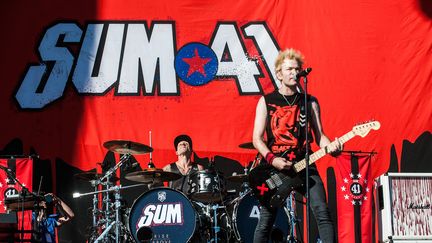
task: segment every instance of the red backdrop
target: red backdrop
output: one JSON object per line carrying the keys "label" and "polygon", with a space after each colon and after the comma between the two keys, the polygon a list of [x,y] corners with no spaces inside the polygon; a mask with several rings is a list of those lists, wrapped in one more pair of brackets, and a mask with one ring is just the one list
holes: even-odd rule
{"label": "red backdrop", "polygon": [[[194,149],[200,157],[220,155],[245,163],[253,159],[256,152],[239,148],[239,144],[251,141],[255,106],[261,94],[271,92],[275,87],[269,70],[273,70],[272,50],[293,47],[300,50],[306,57],[305,66],[314,68],[309,77],[309,91],[319,99],[322,110],[322,119],[325,131],[331,138],[345,134],[357,122],[373,119],[381,121],[381,129],[370,133],[366,138],[356,138],[346,144],[345,150],[377,151],[376,162],[371,164],[374,178],[388,169],[392,144],[400,156],[403,140],[414,141],[423,133],[432,131],[432,63],[431,54],[432,46],[431,3],[425,0],[381,1],[262,1],[248,0],[203,2],[194,0],[174,1],[111,0],[97,1],[5,1],[1,3],[2,55],[0,101],[1,119],[0,148],[16,137],[22,140],[26,154],[32,146],[42,158],[52,159],[59,158],[83,170],[95,168],[107,151],[101,146],[106,140],[123,139],[149,144],[148,132],[152,131],[153,160],[158,168],[175,160],[172,142],[176,134],[187,133],[192,137]],[[162,33],[170,37],[146,50],[142,59],[143,69],[123,70],[122,74],[137,77],[146,72],[151,72],[137,82],[145,82],[151,76],[161,84],[168,81],[164,77],[173,72],[173,59],[181,48],[192,42],[200,42],[214,49],[220,62],[218,75],[206,85],[194,86],[175,78],[177,89],[171,94],[162,93],[156,83],[154,91],[144,94],[143,88],[136,94],[118,93],[120,83],[125,82],[118,70],[110,87],[99,93],[85,94],[79,90],[74,82],[79,54],[98,49],[96,45],[84,51],[85,36],[92,23],[106,24],[102,36],[105,43],[123,44],[122,54],[112,70],[128,66],[125,50],[133,45],[125,44],[127,39],[135,43],[137,48],[145,46],[145,41],[133,37],[132,30],[133,24],[146,25],[148,35],[155,38]],[[53,98],[40,107],[29,109],[29,104],[40,104],[25,93],[21,96],[16,95],[26,87],[23,82],[31,67],[42,67],[48,65],[41,83],[33,75],[31,80],[40,87],[34,96],[52,84],[42,84],[51,74],[65,77],[65,87],[58,98]],[[49,32],[62,24],[69,24],[76,31],[59,37],[52,45],[70,54],[70,70],[51,70],[53,64],[61,64],[60,60],[48,62],[46,57],[55,52],[41,46],[42,41],[51,38]],[[161,53],[166,51],[167,58],[159,60],[160,75],[152,75],[155,68],[145,62],[146,56],[153,60],[154,48]],[[259,87],[257,92],[240,92],[239,80],[254,83]],[[268,30],[262,39],[249,38],[253,30],[250,26]],[[319,170],[323,171],[334,162],[330,156],[318,162]],[[224,68],[239,54],[245,53],[247,63],[233,61],[237,65]],[[116,23],[124,28],[116,34],[107,34]],[[106,48],[91,58],[99,61],[110,49]],[[148,155],[136,156],[143,167],[148,161]],[[161,31],[159,23],[168,23],[169,31]],[[217,52],[219,43],[225,52],[224,57]],[[115,41],[107,40],[106,36],[114,37]],[[250,76],[251,69],[256,76]],[[21,103],[27,99],[27,106]]]}

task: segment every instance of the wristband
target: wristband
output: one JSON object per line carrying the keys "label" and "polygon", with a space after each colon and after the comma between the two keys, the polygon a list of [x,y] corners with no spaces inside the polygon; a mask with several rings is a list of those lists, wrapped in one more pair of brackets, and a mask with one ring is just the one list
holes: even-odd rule
{"label": "wristband", "polygon": [[276,157],[275,154],[271,153],[273,152],[268,152],[265,157],[265,160],[271,165],[273,161]]}

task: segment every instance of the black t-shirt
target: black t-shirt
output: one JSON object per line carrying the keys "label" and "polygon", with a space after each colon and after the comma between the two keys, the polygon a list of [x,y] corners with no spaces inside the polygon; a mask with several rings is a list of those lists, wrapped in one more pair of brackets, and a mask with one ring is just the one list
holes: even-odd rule
{"label": "black t-shirt", "polygon": [[[305,143],[304,139],[305,137],[305,120],[303,104],[304,95],[300,93],[285,97],[276,90],[275,91],[264,96],[267,109],[267,121],[266,125],[267,143],[268,148],[276,155],[284,157],[292,161],[298,161],[299,159],[304,157]],[[310,125],[309,128],[309,143],[313,141],[310,130]]]}
{"label": "black t-shirt", "polygon": [[192,167],[186,175],[182,175],[176,164],[175,162],[170,164],[170,171],[176,173],[177,173],[183,176],[182,177],[174,181],[170,181],[169,183],[169,187],[177,190],[182,192],[186,195],[188,195],[190,189],[189,180],[190,175],[195,172],[198,171],[198,167],[197,164],[193,164]]}

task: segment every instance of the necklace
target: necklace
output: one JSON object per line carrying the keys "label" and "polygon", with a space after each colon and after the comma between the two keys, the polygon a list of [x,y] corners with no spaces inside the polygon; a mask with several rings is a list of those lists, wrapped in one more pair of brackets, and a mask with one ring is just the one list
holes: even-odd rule
{"label": "necklace", "polygon": [[180,172],[185,175],[186,174],[188,173],[191,167],[191,165],[186,165],[184,168],[183,166],[178,164],[179,163],[176,163],[177,167],[178,167]]}
{"label": "necklace", "polygon": [[297,92],[294,98],[291,103],[290,103],[286,97],[284,96],[286,95],[281,94],[281,95],[289,106],[293,106],[293,105],[296,101],[298,94]]}

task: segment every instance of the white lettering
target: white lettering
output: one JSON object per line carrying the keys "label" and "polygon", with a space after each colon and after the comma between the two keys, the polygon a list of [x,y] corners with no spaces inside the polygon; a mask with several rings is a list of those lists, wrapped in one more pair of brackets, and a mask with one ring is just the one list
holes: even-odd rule
{"label": "white lettering", "polygon": [[220,24],[217,28],[211,47],[214,51],[219,60],[222,60],[225,47],[229,50],[232,61],[220,61],[217,74],[219,76],[234,76],[238,84],[240,92],[252,94],[260,92],[259,83],[257,78],[260,74],[255,61],[249,60],[246,54],[243,46],[234,24]]}
{"label": "white lettering", "polygon": [[[125,42],[125,47],[120,76],[118,89],[118,93],[127,94],[139,94],[138,84],[141,77],[144,81],[145,94],[150,94],[154,93],[154,86],[156,81],[159,81],[159,93],[170,94],[178,94],[178,87],[174,65],[174,57],[175,49],[173,34],[173,23],[158,23],[153,26],[151,34],[148,36],[145,24],[129,24],[127,30],[127,34]],[[141,69],[143,77],[138,76]],[[159,72],[155,73],[158,66]]]}
{"label": "white lettering", "polygon": [[138,227],[140,228],[143,227],[150,226],[153,220],[154,215],[153,211],[157,208],[156,207],[155,205],[148,205],[143,211],[143,215],[140,219],[138,223]]}
{"label": "white lettering", "polygon": [[280,82],[275,82],[277,79],[276,74],[274,68],[274,64],[278,54],[279,48],[275,40],[265,23],[258,24],[251,24],[245,27],[244,28],[245,35],[254,38],[254,41],[258,50],[262,56],[263,63],[269,74],[271,74],[271,81],[275,84],[277,88],[280,84]]}
{"label": "white lettering", "polygon": [[[64,35],[63,42],[68,43],[72,43],[79,42],[82,34],[81,29],[75,24],[70,23],[68,24],[62,23],[53,26],[47,30],[42,40],[38,49],[43,63],[39,65],[33,65],[28,69],[24,78],[15,96],[21,108],[39,109],[56,100],[62,96],[74,61],[74,57],[66,47],[61,47],[57,46],[62,35]],[[48,75],[46,83],[42,83],[45,75]],[[46,66],[52,67],[51,72],[46,72],[50,69]]]}
{"label": "white lettering", "polygon": [[[70,78],[79,94],[103,94],[115,87],[115,95],[152,95],[156,94],[167,95],[179,95],[179,85],[174,66],[174,61],[176,52],[175,33],[174,21],[153,22],[149,28],[145,21],[141,23],[103,23],[89,24],[83,37],[80,52],[76,58],[69,50],[68,43],[80,43],[83,32],[75,23],[60,23],[48,28],[39,45],[38,51],[41,58],[41,63],[29,66],[15,96],[20,107],[30,109],[40,109],[63,96],[66,85]],[[262,94],[262,89],[258,78],[263,76],[257,62],[258,58],[253,58],[248,55],[238,27],[235,23],[222,22],[217,25],[209,45],[216,54],[219,64],[216,78],[234,77],[240,94]],[[279,48],[266,23],[256,22],[242,26],[244,37],[253,40],[270,77],[275,86],[279,85],[272,66],[277,55]]]}
{"label": "white lettering", "polygon": [[260,215],[259,207],[255,205],[254,205],[252,209],[251,210],[249,217],[251,218],[255,218],[259,219]]}
{"label": "white lettering", "polygon": [[89,24],[77,62],[72,80],[79,93],[102,93],[107,91],[117,80],[121,51],[124,28],[124,24],[109,24],[105,40],[105,45],[103,46],[98,74],[95,78],[91,76],[95,65],[96,57],[101,40],[103,28],[103,24]]}
{"label": "white lettering", "polygon": [[154,219],[153,220],[154,223],[157,224],[162,224],[166,219],[167,205],[165,204],[161,205],[157,205]]}
{"label": "white lettering", "polygon": [[167,204],[147,205],[143,210],[142,215],[138,221],[137,226],[138,228],[166,224],[183,224],[182,205],[179,203],[175,204]]}
{"label": "white lettering", "polygon": [[176,204],[174,205],[170,204],[169,206],[168,204],[168,209],[166,223],[169,224],[183,224],[183,222],[181,204]]}

